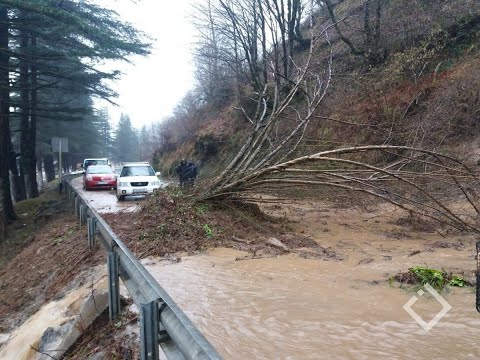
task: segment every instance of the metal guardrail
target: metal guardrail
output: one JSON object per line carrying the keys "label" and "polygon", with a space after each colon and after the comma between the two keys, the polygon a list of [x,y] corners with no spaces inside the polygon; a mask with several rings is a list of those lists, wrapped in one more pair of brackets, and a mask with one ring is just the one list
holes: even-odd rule
{"label": "metal guardrail", "polygon": [[62,180],[60,191],[64,188],[68,203],[74,208],[75,214],[82,226],[87,225],[87,231],[88,245],[91,250],[95,246],[96,234],[100,233],[99,240],[108,253],[109,314],[112,320],[120,313],[119,277],[120,277],[140,312],[141,360],[159,360],[159,344],[168,359],[213,359],[222,359],[220,355],[171,298],[120,239],[114,233],[108,225],[96,211],[90,206],[86,200],[71,184],[72,176],[67,175]]}

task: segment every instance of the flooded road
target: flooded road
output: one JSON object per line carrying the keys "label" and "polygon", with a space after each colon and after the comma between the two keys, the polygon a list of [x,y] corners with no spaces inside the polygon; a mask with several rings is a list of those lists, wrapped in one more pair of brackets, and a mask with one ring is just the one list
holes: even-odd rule
{"label": "flooded road", "polygon": [[[83,181],[81,176],[72,180],[73,187],[87,199],[88,203],[94,207],[98,213],[107,213],[128,212],[139,211],[141,202],[144,198],[144,196],[127,196],[124,201],[117,201],[115,190],[95,190],[87,191],[83,189]],[[162,186],[165,186],[169,183],[166,181],[162,181]]]}
{"label": "flooded road", "polygon": [[[170,264],[157,260],[144,261],[147,268],[226,359],[465,359],[476,359],[480,357],[480,352],[475,345],[480,332],[480,317],[474,307],[474,294],[472,289],[454,289],[443,295],[453,308],[429,333],[420,327],[402,307],[415,294],[391,287],[385,281],[379,284],[370,283],[366,279],[383,279],[385,267],[361,267],[354,269],[345,262],[309,260],[291,256],[243,261],[234,260],[243,253],[228,249],[215,249],[207,255],[188,257],[183,257],[180,263]],[[412,308],[428,322],[443,308],[435,299],[422,296]]]}

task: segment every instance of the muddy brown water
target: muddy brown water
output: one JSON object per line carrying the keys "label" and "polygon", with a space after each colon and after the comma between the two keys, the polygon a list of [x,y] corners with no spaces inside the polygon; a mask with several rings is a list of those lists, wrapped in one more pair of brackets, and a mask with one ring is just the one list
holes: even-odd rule
{"label": "muddy brown water", "polygon": [[[470,289],[454,289],[443,295],[453,308],[427,333],[402,307],[415,294],[391,287],[387,282],[373,285],[366,280],[374,278],[382,278],[384,268],[367,266],[354,269],[347,263],[303,259],[293,256],[242,261],[234,261],[241,253],[228,249],[217,249],[207,255],[184,257],[180,263],[168,264],[159,260],[144,261],[147,268],[226,359],[479,359],[480,353],[476,345],[480,330],[480,317],[474,308],[474,292]],[[442,307],[435,299],[422,296],[412,308],[428,322]]]}

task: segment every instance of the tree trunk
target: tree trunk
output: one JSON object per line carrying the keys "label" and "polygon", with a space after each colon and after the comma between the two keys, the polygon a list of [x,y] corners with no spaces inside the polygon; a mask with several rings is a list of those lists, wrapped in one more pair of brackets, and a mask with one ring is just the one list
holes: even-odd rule
{"label": "tree trunk", "polygon": [[262,42],[261,40],[262,50],[262,72],[263,78],[262,85],[267,84],[268,80],[268,66],[267,45],[266,26],[265,21],[266,23],[263,7],[261,0],[258,0],[258,6],[260,14],[261,24],[261,29],[262,37],[261,35]]}
{"label": "tree trunk", "polygon": [[365,46],[367,49],[367,51],[372,49],[370,49],[372,45],[372,30],[370,24],[370,4],[371,0],[367,0],[364,4],[364,28],[366,40],[365,41]]}
{"label": "tree trunk", "polygon": [[343,42],[350,48],[351,52],[355,55],[364,55],[364,51],[365,50],[356,48],[352,42],[346,37],[345,37],[341,31],[334,13],[334,7],[331,1],[332,0],[324,0],[330,18],[338,35]]}
{"label": "tree trunk", "polygon": [[3,190],[2,192],[3,184],[3,180],[1,176],[0,177],[0,245],[6,238],[6,218],[5,213],[3,209],[3,202],[4,204],[3,195]]}
{"label": "tree trunk", "polygon": [[21,169],[22,178],[26,184],[26,191],[28,198],[32,198],[29,174],[29,158],[28,154],[29,142],[30,120],[29,107],[29,87],[30,89],[28,78],[28,64],[26,52],[28,45],[28,36],[24,31],[21,35],[20,46],[21,52],[19,69],[20,99],[21,116],[20,131],[20,145],[21,163],[22,171]]}
{"label": "tree trunk", "polygon": [[53,155],[51,154],[46,154],[43,159],[44,163],[44,168],[46,175],[46,181],[49,182],[53,181],[55,178],[55,170],[54,166]]}
{"label": "tree trunk", "polygon": [[[8,179],[8,165],[5,156],[8,152],[5,136],[7,132],[5,128],[9,121],[9,111],[8,106],[4,105],[7,101],[4,96],[8,94],[9,86],[8,79],[9,75],[8,68],[8,55],[6,51],[2,51],[0,54],[0,134],[0,244],[6,239],[6,222],[7,218],[5,206],[5,198],[6,196],[4,182],[7,177]],[[8,48],[8,17],[6,7],[0,5],[0,46],[3,48]]]}
{"label": "tree trunk", "polygon": [[9,149],[8,152],[8,163],[9,169],[12,175],[13,181],[13,187],[14,191],[13,195],[16,202],[21,201],[27,198],[26,192],[25,183],[19,172],[17,161],[17,154],[15,153],[11,139],[10,133],[5,135],[8,136],[8,140],[7,145]]}
{"label": "tree trunk", "polygon": [[9,116],[9,55],[8,51],[9,45],[8,43],[9,39],[8,25],[9,21],[7,8],[4,6],[0,6],[0,49],[4,49],[0,53],[0,204],[2,209],[0,211],[0,239],[3,239],[5,234],[5,225],[8,220],[12,220],[16,218],[11,195],[9,174],[8,167],[8,143],[10,131]]}
{"label": "tree trunk", "polygon": [[[29,140],[28,155],[29,159],[28,163],[29,167],[28,172],[28,177],[30,180],[30,193],[32,198],[38,197],[39,195],[36,173],[37,173],[36,164],[37,160],[36,155],[36,139],[37,117],[37,67],[35,53],[31,60],[30,74],[31,80],[31,104],[30,123]],[[32,35],[31,42],[32,49],[35,51],[37,43],[37,39],[35,35]]]}

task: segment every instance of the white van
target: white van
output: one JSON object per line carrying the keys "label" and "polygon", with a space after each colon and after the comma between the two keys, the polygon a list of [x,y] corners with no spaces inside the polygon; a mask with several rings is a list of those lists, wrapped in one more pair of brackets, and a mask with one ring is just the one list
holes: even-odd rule
{"label": "white van", "polygon": [[109,159],[107,158],[92,158],[90,159],[84,159],[83,161],[82,168],[85,172],[89,165],[111,165]]}

